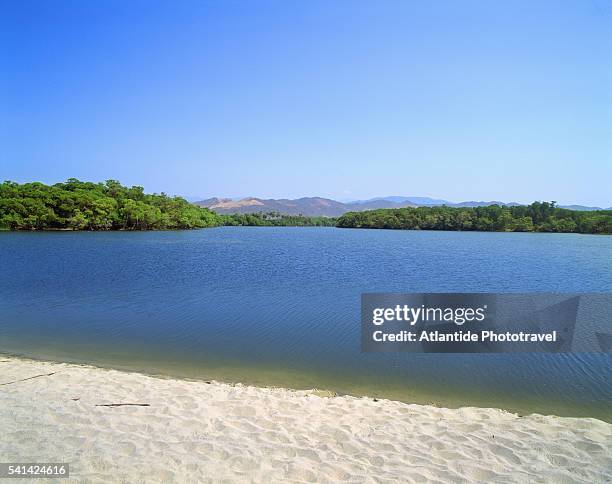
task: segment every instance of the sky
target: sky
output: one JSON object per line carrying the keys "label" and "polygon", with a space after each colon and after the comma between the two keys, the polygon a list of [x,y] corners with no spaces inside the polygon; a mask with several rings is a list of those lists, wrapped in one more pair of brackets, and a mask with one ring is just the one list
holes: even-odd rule
{"label": "sky", "polygon": [[116,179],[125,184],[145,186],[146,191],[195,196],[289,198],[320,196],[345,200],[394,195],[436,197],[453,200],[545,201],[612,207],[612,4],[605,0],[423,1],[349,0],[244,1],[0,0],[0,180],[54,183],[73,177],[90,181]]}

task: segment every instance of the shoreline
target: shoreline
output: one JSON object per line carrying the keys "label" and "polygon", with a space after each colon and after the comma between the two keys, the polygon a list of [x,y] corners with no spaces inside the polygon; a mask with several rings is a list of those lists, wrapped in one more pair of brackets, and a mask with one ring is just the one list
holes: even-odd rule
{"label": "shoreline", "polygon": [[[365,397],[333,396],[332,392],[249,386],[208,381],[181,380],[81,365],[43,361],[0,355],[0,429],[6,437],[0,444],[0,459],[4,462],[69,462],[71,479],[95,481],[120,477],[129,481],[161,482],[171,480],[195,481],[205,478],[262,481],[320,481],[391,479],[436,480],[446,482],[483,480],[521,482],[533,480],[580,482],[600,482],[612,479],[612,425],[597,419],[515,414],[498,409],[470,407],[452,409]],[[104,406],[129,403],[138,405]]]}
{"label": "shoreline", "polygon": [[260,388],[280,388],[289,391],[303,391],[315,388],[322,389],[337,396],[349,396],[357,398],[368,398],[451,409],[468,407],[496,409],[523,417],[527,415],[537,415],[576,418],[593,418],[612,425],[612,414],[602,413],[599,408],[587,409],[556,400],[552,400],[547,403],[529,401],[522,398],[508,399],[489,397],[479,389],[476,393],[468,391],[458,392],[442,392],[438,389],[424,387],[418,384],[414,386],[378,386],[370,380],[357,384],[352,381],[341,381],[336,378],[298,369],[283,370],[277,367],[263,366],[246,366],[229,362],[216,366],[214,362],[203,371],[202,367],[177,365],[168,367],[167,361],[160,362],[154,359],[135,362],[122,359],[110,361],[81,357],[70,357],[42,351],[13,351],[6,349],[0,349],[0,360],[4,357],[35,362],[63,364],[90,367],[105,371],[112,370],[124,373],[133,373],[155,378],[194,382],[214,381],[221,384],[250,386]]}
{"label": "shoreline", "polygon": [[485,233],[526,234],[546,234],[567,235],[590,236],[611,236],[612,233],[604,232],[571,232],[549,231],[526,231],[504,230],[461,230],[439,229],[401,228],[359,227],[343,227],[331,225],[243,225],[222,224],[206,227],[182,228],[144,229],[83,229],[61,228],[29,229],[14,229],[0,228],[0,233],[129,233],[190,232],[202,230],[215,229],[227,227],[234,228],[294,228],[307,229],[316,228],[350,230],[370,230],[416,232],[472,233],[481,234]]}

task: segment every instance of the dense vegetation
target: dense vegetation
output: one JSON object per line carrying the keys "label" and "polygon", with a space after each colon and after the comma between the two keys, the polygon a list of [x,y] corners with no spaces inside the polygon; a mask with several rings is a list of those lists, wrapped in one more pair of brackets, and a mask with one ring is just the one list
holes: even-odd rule
{"label": "dense vegetation", "polygon": [[528,206],[492,206],[469,208],[458,208],[445,206],[374,210],[347,213],[338,218],[285,215],[276,212],[248,214],[219,215],[207,209],[196,206],[179,197],[171,197],[164,194],[145,194],[143,188],[138,186],[126,187],[113,179],[102,183],[83,182],[76,179],[70,179],[65,182],[49,186],[38,182],[22,184],[8,181],[0,184],[0,229],[12,230],[139,230],[186,229],[220,226],[335,226],[345,228],[366,228],[471,231],[568,232],[602,234],[612,234],[612,210],[580,211],[558,208],[554,202],[536,202]]}
{"label": "dense vegetation", "polygon": [[335,226],[337,219],[328,217],[308,217],[300,215],[286,215],[275,212],[267,213],[239,214],[226,215],[222,216],[224,225],[237,226]]}
{"label": "dense vegetation", "polygon": [[112,179],[102,183],[82,182],[76,179],[70,179],[65,182],[49,186],[38,182],[22,184],[7,181],[0,185],[0,229],[9,230],[150,230],[202,228],[222,225],[265,226],[334,226],[335,219],[320,217],[311,217],[284,215],[278,213],[219,215],[207,209],[196,206],[179,197],[170,197],[164,194],[145,194],[142,187],[136,186],[129,188]]}
{"label": "dense vegetation", "polygon": [[128,188],[113,180],[109,180],[104,183],[83,182],[72,178],[65,182],[49,186],[38,182],[21,184],[8,181],[0,184],[0,228],[12,230],[58,230],[62,229],[83,230],[143,230],[166,229],[186,229],[216,226],[222,224],[221,218],[210,210],[198,207],[179,197],[170,197],[164,194],[145,194],[142,187],[136,186]]}
{"label": "dense vegetation", "polygon": [[360,212],[350,212],[343,215],[337,220],[337,226],[345,228],[367,228],[468,231],[504,231],[527,232],[567,232],[601,234],[612,234],[612,210],[590,211],[580,211],[558,208],[555,202],[535,202],[530,205],[509,207],[496,205],[470,208],[454,208],[445,206],[390,209],[384,209]]}

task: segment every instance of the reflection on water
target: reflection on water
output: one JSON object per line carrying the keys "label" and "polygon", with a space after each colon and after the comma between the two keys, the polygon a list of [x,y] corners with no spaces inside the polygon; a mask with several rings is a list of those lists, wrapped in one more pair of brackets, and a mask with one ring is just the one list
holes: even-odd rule
{"label": "reflection on water", "polygon": [[81,362],[169,375],[301,388],[325,386],[341,393],[364,394],[452,406],[466,405],[497,406],[517,411],[592,416],[612,421],[612,357],[598,354],[437,355],[429,354],[361,354],[360,349],[360,294],[364,292],[612,292],[612,237],[580,235],[349,230],[326,228],[252,228],[230,227],[197,231],[130,233],[0,233],[0,351],[42,358]]}

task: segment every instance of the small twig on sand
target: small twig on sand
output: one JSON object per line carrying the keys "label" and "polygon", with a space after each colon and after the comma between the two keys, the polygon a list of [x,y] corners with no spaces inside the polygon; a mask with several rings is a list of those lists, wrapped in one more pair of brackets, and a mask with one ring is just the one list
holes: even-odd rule
{"label": "small twig on sand", "polygon": [[110,404],[97,404],[93,406],[97,406],[112,407],[127,406],[140,406],[147,407],[151,405],[147,403],[112,403]]}
{"label": "small twig on sand", "polygon": [[11,384],[24,381],[29,380],[40,377],[49,376],[50,376],[55,374],[59,372],[53,372],[46,374],[42,374],[33,376],[19,380],[11,381],[12,382],[1,383],[0,386],[8,385]]}

